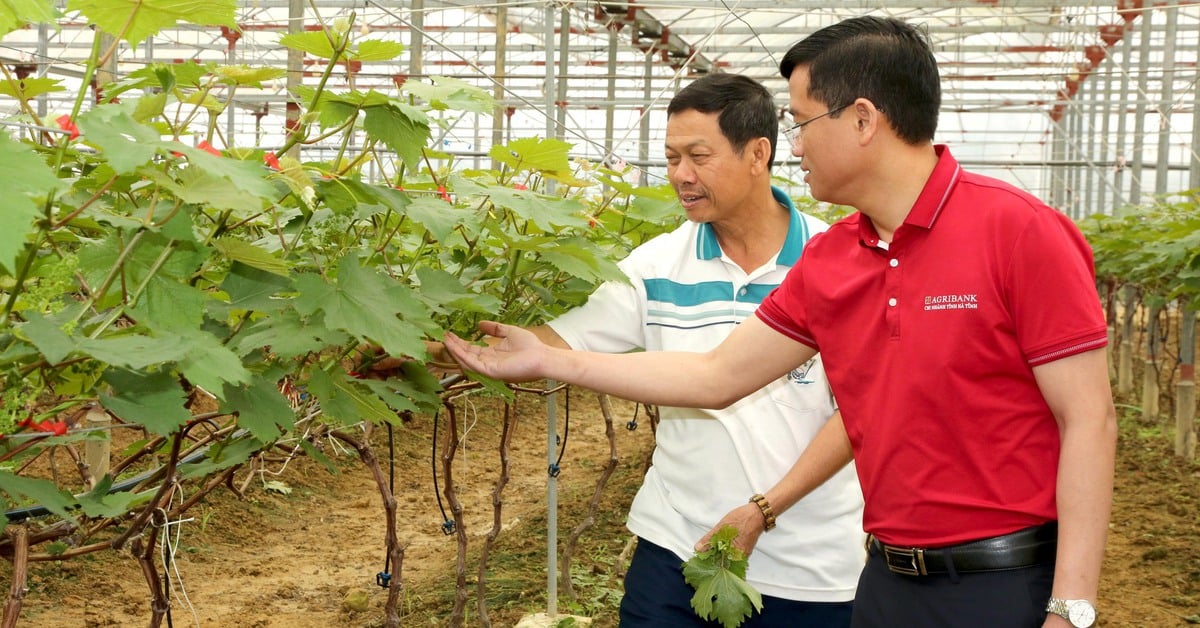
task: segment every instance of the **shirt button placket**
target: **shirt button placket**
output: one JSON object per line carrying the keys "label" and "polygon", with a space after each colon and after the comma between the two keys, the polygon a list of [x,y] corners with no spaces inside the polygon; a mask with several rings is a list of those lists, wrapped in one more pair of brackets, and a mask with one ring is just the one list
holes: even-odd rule
{"label": "shirt button placket", "polygon": [[898,258],[893,257],[888,260],[888,268],[885,273],[885,284],[886,290],[885,294],[889,295],[887,302],[886,318],[890,338],[899,338],[900,332],[899,300],[897,295],[900,295],[900,272],[899,268],[900,262]]}

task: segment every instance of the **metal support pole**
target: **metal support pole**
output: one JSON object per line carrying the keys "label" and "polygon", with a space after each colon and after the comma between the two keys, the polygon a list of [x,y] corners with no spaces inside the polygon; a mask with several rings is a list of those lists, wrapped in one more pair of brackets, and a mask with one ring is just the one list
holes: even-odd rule
{"label": "metal support pole", "polygon": [[[504,144],[505,121],[509,120],[503,102],[505,95],[505,90],[507,67],[507,36],[508,0],[498,0],[496,8],[495,58],[493,81],[494,81],[493,95],[496,102],[496,107],[493,114],[492,129],[492,146],[498,146]],[[500,170],[500,163],[492,159],[491,168],[495,170]]]}
{"label": "metal support pole", "polygon": [[1180,347],[1180,375],[1176,387],[1176,426],[1175,451],[1176,455],[1190,460],[1196,457],[1197,449],[1197,436],[1195,422],[1196,413],[1195,372],[1196,310],[1188,306],[1180,307],[1181,316]]}
{"label": "metal support pole", "polygon": [[[285,132],[289,135],[298,131],[300,122],[300,105],[298,91],[303,82],[303,52],[296,49],[288,49],[287,56],[287,74],[286,78],[287,98],[285,117]],[[304,29],[304,18],[305,4],[304,0],[288,0],[288,34],[295,34],[302,33]],[[287,151],[288,156],[297,160],[300,156],[300,144],[298,143]]]}
{"label": "metal support pole", "polygon": [[1143,96],[1149,93],[1149,74],[1150,44],[1153,36],[1152,21],[1152,9],[1147,9],[1141,17],[1142,21],[1139,35],[1141,36],[1139,51],[1137,92],[1139,96],[1135,110],[1133,146],[1131,164],[1132,171],[1129,197],[1128,202],[1135,207],[1141,203],[1142,192],[1141,185],[1144,172],[1144,157],[1146,104]]}
{"label": "metal support pole", "polygon": [[1097,140],[1099,135],[1097,121],[1101,110],[1099,77],[1092,75],[1089,80],[1084,82],[1084,91],[1087,95],[1083,101],[1086,113],[1087,141],[1086,146],[1083,150],[1087,163],[1081,198],[1081,205],[1079,217],[1083,218],[1098,213],[1096,194],[1098,164],[1103,162],[1097,159]]}
{"label": "metal support pole", "polygon": [[1164,195],[1168,190],[1168,163],[1170,156],[1170,144],[1171,124],[1174,96],[1175,52],[1175,39],[1177,35],[1178,15],[1178,7],[1171,7],[1163,9],[1167,19],[1162,66],[1161,104],[1159,106],[1159,127],[1157,137],[1157,156],[1155,190],[1157,195]]}
{"label": "metal support pole", "polygon": [[[609,43],[607,64],[608,72],[607,97],[610,102],[616,99],[617,58],[618,46],[618,29],[611,23],[608,27],[608,39]],[[611,166],[613,160],[613,137],[615,130],[615,108],[610,105],[605,108],[604,163]]]}
{"label": "metal support pole", "polygon": [[[1189,460],[1194,459],[1197,453],[1197,436],[1195,420],[1197,410],[1196,403],[1195,378],[1196,310],[1188,305],[1180,307],[1181,320],[1180,339],[1180,371],[1176,389],[1176,431],[1175,454]],[[1200,189],[1200,107],[1193,106],[1192,133],[1190,148],[1190,158],[1189,189]],[[1194,83],[1195,97],[1200,99],[1200,82]]]}
{"label": "metal support pole", "polygon": [[[643,163],[649,161],[649,145],[651,116],[649,107],[652,100],[651,78],[653,74],[654,54],[653,48],[646,53],[644,69],[644,103],[640,123],[638,149],[639,158]],[[649,186],[648,172],[646,169],[641,169],[638,183],[642,186]]]}
{"label": "metal support pole", "polygon": [[[1112,114],[1106,107],[1108,103],[1114,102],[1112,98],[1113,84],[1111,78],[1106,75],[1102,94],[1099,98],[1099,102],[1094,103],[1095,107],[1094,111],[1102,116],[1100,138],[1101,136],[1100,148],[1103,154],[1097,155],[1093,151],[1093,155],[1098,165],[1111,163],[1108,157],[1111,155],[1110,142],[1112,128]],[[1110,215],[1114,213],[1115,208],[1105,208],[1105,201],[1106,195],[1100,190],[1096,190],[1094,212],[1101,214]],[[1108,169],[1101,169],[1096,173],[1102,185],[1108,176]],[[1115,65],[1115,60],[1112,55],[1108,55],[1104,62],[1111,67]],[[1123,103],[1117,106],[1124,107]]]}
{"label": "metal support pole", "polygon": [[[38,29],[37,60],[37,77],[42,78],[47,77],[47,72],[50,66],[48,47],[48,24],[39,22]],[[47,94],[43,93],[37,97],[37,111],[38,117],[44,120],[48,112],[48,101]]]}
{"label": "metal support pole", "polygon": [[[547,449],[547,614],[550,620],[554,620],[557,616],[557,472],[554,468],[558,444],[557,425],[557,403],[555,394],[548,394],[546,398]],[[555,9],[553,3],[547,3],[544,11],[546,55],[545,105],[546,121],[546,138],[554,137],[556,124],[551,112],[553,110],[556,90],[554,33],[555,29]],[[547,178],[546,185],[547,194],[555,194],[555,181]],[[547,380],[547,386],[552,388],[557,383]],[[557,53],[565,55],[565,50]]]}
{"label": "metal support pole", "polygon": [[1119,95],[1115,102],[1118,103],[1117,135],[1115,159],[1117,164],[1113,185],[1112,209],[1114,214],[1124,206],[1123,187],[1128,158],[1126,154],[1126,136],[1128,125],[1128,117],[1127,106],[1130,84],[1130,70],[1132,38],[1132,28],[1124,32],[1121,48],[1122,59]]}
{"label": "metal support pole", "polygon": [[554,137],[560,140],[565,140],[566,120],[566,109],[569,69],[570,38],[571,23],[568,5],[564,4],[561,10],[561,22],[559,26],[559,75],[556,84],[557,91],[556,102],[557,109],[555,118],[557,122]]}
{"label": "metal support pole", "polygon": [[[1050,166],[1051,176],[1050,192],[1048,201],[1050,205],[1064,212],[1068,212],[1069,199],[1067,193],[1069,187],[1068,180],[1069,166],[1063,165]],[[1057,164],[1067,163],[1067,131],[1065,127],[1069,124],[1070,116],[1070,111],[1068,106],[1059,122],[1051,126],[1052,135],[1051,140],[1051,161]]]}
{"label": "metal support pole", "polygon": [[410,59],[409,74],[412,79],[419,79],[423,74],[423,39],[425,6],[423,0],[412,0],[410,12],[410,22],[412,26],[409,45]]}
{"label": "metal support pole", "polygon": [[1066,143],[1067,159],[1077,164],[1067,167],[1067,190],[1064,210],[1071,218],[1077,218],[1079,209],[1080,183],[1081,166],[1077,165],[1082,156],[1078,140],[1082,135],[1083,118],[1081,105],[1083,88],[1068,100],[1065,116],[1068,140]]}

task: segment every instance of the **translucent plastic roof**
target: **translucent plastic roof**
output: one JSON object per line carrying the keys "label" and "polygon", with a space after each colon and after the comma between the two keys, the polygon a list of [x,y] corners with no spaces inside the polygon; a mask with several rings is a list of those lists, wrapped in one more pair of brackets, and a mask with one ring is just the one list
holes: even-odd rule
{"label": "translucent plastic roof", "polygon": [[[951,144],[966,164],[1017,183],[1045,197],[1077,193],[1087,182],[1068,182],[1054,167],[1079,165],[1098,179],[1088,186],[1109,193],[1115,204],[1134,181],[1114,182],[1111,175],[1124,164],[1137,162],[1163,169],[1137,175],[1138,193],[1188,187],[1188,163],[1193,159],[1198,52],[1200,48],[1200,4],[1034,0],[893,2],[788,0],[729,0],[590,2],[513,2],[330,0],[246,0],[238,10],[240,31],[185,25],[165,32],[135,50],[122,46],[117,77],[150,62],[192,59],[286,67],[288,53],[276,43],[289,26],[289,11],[301,10],[305,29],[352,13],[360,37],[398,41],[409,47],[403,56],[390,62],[369,62],[335,73],[335,87],[394,92],[399,82],[443,75],[465,80],[495,93],[505,107],[499,117],[473,114],[446,121],[443,149],[479,157],[498,139],[560,133],[582,157],[622,159],[659,172],[666,102],[677,89],[696,76],[715,71],[743,73],[762,80],[786,107],[786,86],[778,74],[778,60],[791,44],[818,28],[858,14],[888,14],[923,26],[933,42],[943,77],[943,111],[937,141]],[[0,61],[41,74],[78,77],[93,37],[86,25],[68,11],[60,29],[25,30],[4,37]],[[240,144],[280,142],[287,91],[283,80],[255,93],[239,90],[227,130]],[[304,83],[315,83],[324,61],[303,59]],[[14,104],[0,96],[0,111],[13,112]]]}

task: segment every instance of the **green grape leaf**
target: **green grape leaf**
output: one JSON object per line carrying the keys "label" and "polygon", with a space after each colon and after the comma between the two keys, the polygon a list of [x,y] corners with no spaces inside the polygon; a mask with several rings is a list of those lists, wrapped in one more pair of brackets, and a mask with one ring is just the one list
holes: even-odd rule
{"label": "green grape leaf", "polygon": [[425,356],[426,352],[422,330],[435,327],[424,308],[407,287],[378,273],[360,266],[356,255],[348,255],[339,262],[336,286],[315,274],[300,275],[295,283],[301,294],[295,299],[296,310],[305,316],[320,311],[329,327],[346,331],[362,339],[375,339],[390,355]]}
{"label": "green grape leaf", "polygon": [[[0,79],[0,94],[17,99],[29,100],[43,94],[54,92],[65,91],[66,88],[62,86],[60,81],[56,79],[32,77],[18,80]],[[4,1],[0,0],[0,7],[4,6]],[[0,9],[0,15],[4,11]]]}
{"label": "green grape leaf", "polygon": [[286,301],[275,296],[281,292],[290,289],[291,280],[285,275],[276,274],[265,269],[242,261],[246,258],[226,253],[222,244],[219,240],[214,243],[216,248],[233,261],[229,271],[221,284],[221,289],[230,297],[230,305],[241,309],[261,311],[275,311],[286,305]]}
{"label": "green grape leaf", "polygon": [[20,331],[32,342],[43,355],[49,364],[57,364],[67,357],[75,348],[74,340],[60,328],[58,324],[46,318],[37,312],[30,312],[25,315],[27,322],[19,326]]}
{"label": "green grape leaf", "polygon": [[195,462],[181,464],[178,468],[181,476],[185,478],[192,478],[205,477],[226,468],[242,464],[249,460],[251,456],[259,452],[264,447],[265,443],[253,437],[247,437],[230,442],[225,440],[210,448],[205,459]]}
{"label": "green grape leaf", "polygon": [[78,498],[78,503],[84,513],[90,517],[118,517],[130,511],[134,505],[150,500],[153,496],[153,491],[145,491],[141,493],[121,492],[109,493],[113,483],[113,478],[109,475],[105,475],[92,490]]}
{"label": "green grape leaf", "polygon": [[307,31],[296,33],[290,33],[281,37],[278,43],[283,47],[307,53],[315,57],[326,59],[333,58],[334,50],[329,34],[322,30],[320,31]]}
{"label": "green grape leaf", "polygon": [[212,334],[196,331],[180,334],[178,343],[185,348],[186,354],[178,363],[179,370],[193,383],[215,394],[220,392],[226,384],[243,384],[250,381],[251,376],[235,353]]}
{"label": "green grape leaf", "polygon": [[0,36],[21,28],[30,23],[35,24],[45,23],[55,25],[60,14],[55,7],[55,3],[48,0],[0,0]]}
{"label": "green grape leaf", "polygon": [[181,21],[202,25],[222,25],[237,29],[236,14],[237,0],[69,0],[67,9],[80,12],[105,32],[113,34],[123,33],[123,39],[134,47],[165,28],[174,26]]}
{"label": "green grape leaf", "polygon": [[261,66],[255,67],[242,64],[229,66],[218,66],[212,71],[223,83],[260,88],[263,82],[286,77],[287,70],[283,68],[265,67]]}
{"label": "green grape leaf", "polygon": [[594,244],[582,238],[572,238],[564,240],[558,240],[555,246],[541,248],[538,251],[542,258],[549,262],[556,268],[573,276],[590,281],[628,281],[627,277],[613,261],[601,253]]}
{"label": "green grape leaf", "polygon": [[577,199],[545,195],[531,191],[514,189],[498,185],[485,185],[470,179],[451,175],[451,188],[460,196],[489,196],[496,207],[510,211],[522,218],[532,221],[538,228],[547,233],[558,233],[561,227],[585,228],[590,224],[584,214],[584,205]]}
{"label": "green grape leaf", "polygon": [[103,407],[127,423],[136,423],[145,426],[151,433],[162,436],[168,435],[192,418],[185,406],[187,398],[177,378],[168,372],[142,373],[128,370],[108,369],[102,378],[113,387],[114,395],[101,395],[100,400]]}
{"label": "green grape leaf", "polygon": [[461,224],[472,216],[472,212],[468,209],[456,207],[433,195],[422,195],[411,199],[410,203],[406,205],[404,212],[407,216],[427,229],[434,239],[440,242],[446,241],[456,227]]}
{"label": "green grape leaf", "polygon": [[198,328],[203,321],[203,307],[208,298],[205,292],[193,286],[156,275],[151,278],[144,293],[132,310],[136,317],[152,329],[158,331],[192,330]]}
{"label": "green grape leaf", "polygon": [[102,362],[131,369],[142,369],[152,365],[176,360],[184,356],[184,348],[177,343],[166,338],[130,333],[129,334],[108,336],[93,339],[81,338],[76,341],[77,348],[85,354]]}
{"label": "green grape leaf", "polygon": [[315,320],[302,320],[294,310],[287,309],[269,318],[265,318],[251,325],[235,338],[234,347],[237,353],[243,355],[264,347],[269,347],[271,352],[283,358],[294,358],[330,345],[342,345],[350,338],[340,331],[330,330],[319,323],[320,317]]}
{"label": "green grape leaf", "polygon": [[227,259],[234,262],[238,262],[246,266],[284,278],[288,277],[289,271],[289,266],[287,262],[271,252],[243,240],[229,237],[216,239],[213,243],[214,247]]}
{"label": "green grape leaf", "polygon": [[739,532],[735,526],[725,525],[710,538],[709,549],[699,552],[683,564],[683,572],[686,582],[697,590],[691,601],[692,608],[702,619],[719,621],[724,628],[735,628],[754,613],[762,608],[761,595],[744,580],[749,560],[732,542]]}
{"label": "green grape leaf", "polygon": [[[53,482],[43,479],[22,477],[0,469],[0,491],[8,495],[11,502],[20,504],[29,501],[42,506],[52,513],[68,520],[74,520],[69,511],[74,508],[76,503],[74,498],[57,487]],[[0,519],[7,521],[1,514]]]}
{"label": "green grape leaf", "polygon": [[295,413],[288,400],[269,378],[255,377],[250,383],[240,386],[226,383],[220,411],[228,413],[238,412],[238,425],[245,428],[257,439],[266,442],[271,442],[279,438],[282,430],[288,432],[295,424]]}
{"label": "green grape leaf", "polygon": [[[389,378],[385,380],[360,379],[360,383],[370,389],[394,410],[399,411],[407,410],[433,412],[441,405],[441,400],[437,393],[441,391],[441,385],[423,365],[414,360],[405,362],[401,366],[402,376]],[[391,416],[391,422],[395,423],[396,416]]]}
{"label": "green grape leaf", "polygon": [[363,128],[370,137],[378,139],[397,153],[408,167],[413,168],[420,164],[421,150],[428,142],[431,136],[428,118],[420,111],[408,106],[393,103],[386,106],[367,107]]}
{"label": "green grape leaf", "polygon": [[363,420],[378,424],[396,421],[395,413],[379,397],[368,393],[358,386],[359,381],[348,378],[340,369],[332,372],[316,369],[311,372],[307,390],[319,400],[322,416],[345,425],[351,425]]}
{"label": "green grape leaf", "polygon": [[502,309],[501,302],[497,297],[487,294],[476,294],[467,289],[457,277],[443,270],[423,266],[416,268],[416,274],[420,284],[417,296],[435,311],[443,313],[457,310],[484,313],[496,312]]}
{"label": "green grape leaf", "polygon": [[136,103],[125,102],[118,104],[109,104],[98,106],[80,115],[77,123],[87,142],[100,148],[107,159],[109,164],[117,174],[130,174],[139,166],[148,162],[157,154],[158,146],[162,143],[158,132],[146,125],[137,122],[133,115],[136,110]]}
{"label": "green grape leaf", "polygon": [[434,110],[449,110],[490,114],[495,110],[496,104],[491,94],[460,79],[431,76],[432,84],[414,80],[406,81],[402,90],[424,101]]}
{"label": "green grape leaf", "polygon": [[[212,155],[204,150],[173,142],[169,144],[163,143],[172,150],[186,155],[190,163],[203,169],[207,174],[225,178],[237,188],[260,198],[272,200],[277,196],[277,191],[265,177],[262,161],[248,161]],[[261,207],[256,203],[251,207],[240,208],[247,215],[258,211]]]}
{"label": "green grape leaf", "polygon": [[53,173],[29,146],[12,140],[7,133],[0,133],[0,189],[6,190],[4,211],[0,211],[0,266],[9,271],[11,275],[16,275],[16,259],[24,246],[27,236],[32,230],[33,220],[41,214],[34,201],[66,186],[65,182],[55,177]]}
{"label": "green grape leaf", "polygon": [[539,137],[517,139],[503,146],[494,146],[489,152],[490,157],[516,170],[529,171],[569,171],[570,167],[568,152],[571,144],[555,139],[544,140]]}
{"label": "green grape leaf", "polygon": [[226,178],[215,176],[198,168],[187,168],[178,173],[179,185],[165,184],[177,197],[185,202],[221,210],[230,210],[238,217],[247,217],[259,211],[263,204],[255,194],[235,186],[231,186]]}
{"label": "green grape leaf", "polygon": [[386,61],[391,60],[401,55],[405,49],[404,45],[398,42],[385,41],[381,40],[366,40],[358,43],[356,51],[346,53],[349,59],[361,61]]}

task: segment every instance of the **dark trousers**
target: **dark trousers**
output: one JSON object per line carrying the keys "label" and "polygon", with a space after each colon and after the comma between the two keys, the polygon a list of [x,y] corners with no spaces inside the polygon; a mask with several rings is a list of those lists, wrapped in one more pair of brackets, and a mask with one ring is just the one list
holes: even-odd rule
{"label": "dark trousers", "polygon": [[1046,615],[1045,607],[1050,595],[1054,572],[1053,564],[1001,571],[924,576],[909,576],[896,574],[889,571],[881,555],[873,554],[869,558],[859,582],[851,628],[1037,628],[1043,625]]}
{"label": "dark trousers", "polygon": [[[696,591],[683,580],[682,560],[670,551],[640,538],[625,578],[625,592],[620,609],[620,628],[720,628],[720,623],[701,620],[691,608],[690,601]],[[764,595],[762,612],[753,615],[742,624],[742,628],[849,628],[853,603],[802,602]]]}

